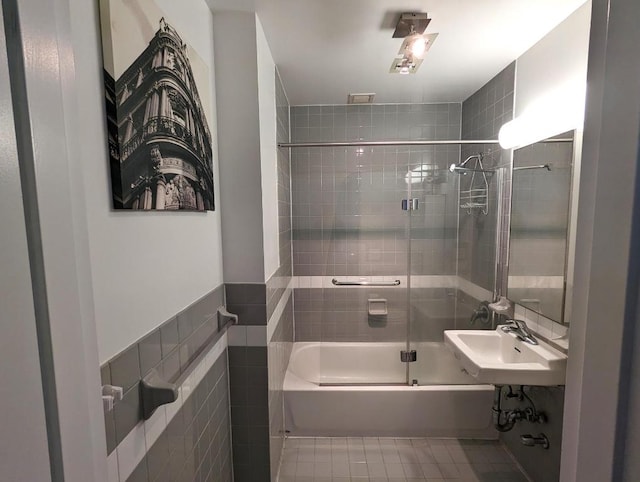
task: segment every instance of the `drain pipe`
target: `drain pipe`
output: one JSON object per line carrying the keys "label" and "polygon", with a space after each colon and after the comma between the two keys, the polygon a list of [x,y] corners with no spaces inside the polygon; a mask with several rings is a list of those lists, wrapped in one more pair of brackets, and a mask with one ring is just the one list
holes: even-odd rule
{"label": "drain pipe", "polygon": [[502,414],[501,405],[501,396],[502,386],[496,385],[494,391],[494,400],[492,410],[492,416],[495,429],[501,432],[507,432],[513,429],[515,424],[521,417],[520,411],[516,410],[506,412],[507,421],[505,423],[501,423]]}

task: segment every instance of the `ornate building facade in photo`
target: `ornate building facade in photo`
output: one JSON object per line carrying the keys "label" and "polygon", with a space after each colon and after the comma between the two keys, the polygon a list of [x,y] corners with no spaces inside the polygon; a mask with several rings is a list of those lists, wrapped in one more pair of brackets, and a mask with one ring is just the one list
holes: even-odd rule
{"label": "ornate building facade in photo", "polygon": [[140,210],[214,210],[213,160],[212,139],[187,53],[187,46],[176,31],[162,17],[157,31],[148,46],[116,81],[105,69],[105,86],[114,208]]}

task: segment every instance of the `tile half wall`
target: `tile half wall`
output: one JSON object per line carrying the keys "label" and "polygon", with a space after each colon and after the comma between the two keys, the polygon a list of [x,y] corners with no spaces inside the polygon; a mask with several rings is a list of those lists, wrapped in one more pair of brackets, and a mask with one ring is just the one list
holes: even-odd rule
{"label": "tile half wall", "polygon": [[[101,367],[102,383],[124,387],[124,397],[109,411],[104,412],[107,441],[108,482],[201,481],[232,481],[231,462],[230,414],[228,382],[227,333],[218,331],[216,313],[218,307],[224,304],[224,287],[220,286],[200,299],[110,360]],[[163,379],[179,386],[179,395],[175,402],[159,407],[149,420],[144,421],[141,416],[140,380],[154,368]]]}

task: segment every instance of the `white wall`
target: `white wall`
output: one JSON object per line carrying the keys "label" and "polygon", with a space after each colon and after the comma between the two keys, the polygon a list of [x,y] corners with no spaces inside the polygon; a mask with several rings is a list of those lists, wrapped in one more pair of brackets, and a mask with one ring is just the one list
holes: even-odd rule
{"label": "white wall", "polygon": [[260,139],[256,53],[256,34],[255,13],[221,12],[214,14],[214,36],[216,60],[216,90],[218,110],[218,128],[222,213],[222,236],[224,256],[224,282],[264,282],[262,195],[260,155]]}
{"label": "white wall", "polygon": [[[592,2],[589,0],[574,12],[520,57],[516,60],[515,115],[519,116],[540,98],[551,95],[567,85],[587,85],[587,62],[589,47],[589,38]],[[568,239],[565,296],[564,317],[565,323],[570,323],[572,316],[571,301],[574,289],[575,253],[582,147],[583,125],[575,125],[571,209],[569,221],[569,234]],[[560,134],[563,132],[555,132],[551,134]]]}
{"label": "white wall", "polygon": [[[96,325],[100,363],[104,362],[178,312],[223,282],[220,227],[220,189],[217,168],[217,143],[214,138],[214,176],[217,211],[208,213],[118,212],[111,210],[109,163],[107,155],[98,13],[92,2],[69,0],[72,6],[77,78],[77,97],[83,121],[75,134],[78,140],[85,188]],[[209,67],[210,92],[202,94],[203,102],[211,98],[209,121],[212,134],[216,132],[213,33],[212,14],[203,0],[157,0],[157,5],[166,15],[167,20],[198,53]]]}
{"label": "white wall", "polygon": [[[640,63],[638,59],[640,4],[635,0],[593,0],[589,54],[587,104],[584,135],[576,252],[575,284],[564,416],[561,482],[597,482],[622,479],[619,472],[613,477],[614,469],[623,468],[622,459],[615,453],[616,445],[626,430],[637,430],[625,416],[619,419],[619,391],[631,381],[620,377],[621,369],[629,376],[628,367],[621,364],[630,357],[624,353],[625,324],[635,324],[635,313],[624,312],[637,295],[637,286],[629,292],[629,277],[637,276],[638,264],[630,264],[637,257],[638,245],[631,245],[631,222],[633,218],[634,196],[637,192],[638,146],[640,127]],[[637,473],[625,480],[639,480]],[[630,408],[631,415],[639,410],[636,406]],[[626,456],[637,458],[637,452]]]}
{"label": "white wall", "polygon": [[218,128],[222,202],[224,206],[222,217],[222,233],[224,257],[224,278],[226,282],[261,283],[269,279],[279,266],[276,128],[275,64],[261,24],[254,12],[215,12],[214,17],[214,34],[216,58],[216,82],[219,124]]}
{"label": "white wall", "polygon": [[[23,203],[10,88],[4,29],[4,23],[0,23],[0,125],[3,134],[0,140],[0,216],[3,228],[0,232],[0,267],[0,296],[3,322],[0,326],[0,364],[8,369],[0,370],[0,412],[0,433],[12,435],[0,437],[0,464],[4,478],[11,481],[27,480],[51,481],[39,351],[37,342],[36,323]],[[0,19],[4,11],[0,4]]]}
{"label": "white wall", "polygon": [[517,59],[515,109],[514,113],[516,117],[522,114],[533,101],[574,79],[580,79],[586,82],[591,5],[590,1],[579,8],[526,52]]}
{"label": "white wall", "polygon": [[280,265],[279,254],[278,196],[278,185],[276,131],[277,127],[276,108],[275,65],[263,28],[256,14],[256,25],[258,92],[260,129],[261,182],[262,190],[264,261],[264,267],[265,281],[273,275]]}

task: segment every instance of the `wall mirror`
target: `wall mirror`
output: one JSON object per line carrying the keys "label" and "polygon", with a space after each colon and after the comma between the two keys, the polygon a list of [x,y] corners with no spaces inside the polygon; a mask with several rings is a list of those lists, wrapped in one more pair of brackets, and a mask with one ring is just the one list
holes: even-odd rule
{"label": "wall mirror", "polygon": [[508,299],[559,323],[566,323],[565,310],[569,230],[573,168],[574,134],[571,130],[552,139],[571,139],[565,142],[540,142],[515,150],[513,161],[511,222],[509,260]]}

